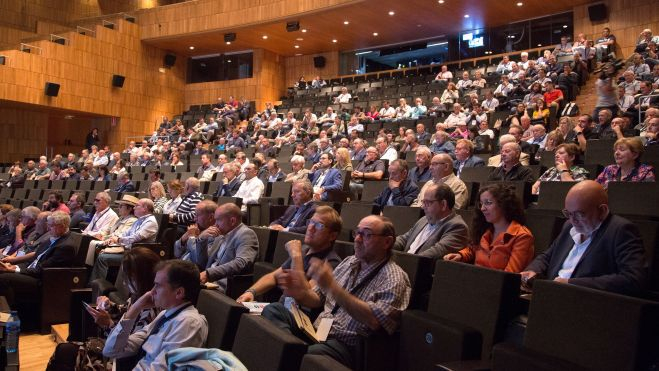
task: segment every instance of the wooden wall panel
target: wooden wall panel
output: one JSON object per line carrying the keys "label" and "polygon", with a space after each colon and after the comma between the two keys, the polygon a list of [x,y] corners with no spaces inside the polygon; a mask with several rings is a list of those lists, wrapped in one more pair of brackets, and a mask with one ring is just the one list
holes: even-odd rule
{"label": "wooden wall panel", "polygon": [[[71,41],[69,45],[65,46],[46,41],[35,42],[42,50],[42,55],[23,53],[15,50],[6,52],[8,59],[6,66],[0,66],[0,100],[5,100],[37,105],[47,108],[82,112],[99,117],[120,117],[119,124],[108,131],[107,140],[114,147],[124,145],[128,136],[143,135],[153,130],[160,115],[172,116],[181,112],[183,108],[186,61],[180,57],[175,66],[164,73],[159,72],[165,51],[141,44],[137,25],[119,19],[117,30],[110,30],[100,26],[96,26],[96,39],[73,32],[67,34]],[[57,83],[61,85],[58,97],[46,97],[43,92],[46,81]],[[123,88],[111,88],[112,74],[120,74],[126,77]]]}
{"label": "wooden wall panel", "polygon": [[0,50],[10,48],[18,47],[22,39],[38,36],[36,33],[27,31],[17,28],[0,25]]}
{"label": "wooden wall panel", "polygon": [[617,39],[618,47],[617,52],[619,57],[627,58],[632,54],[639,37],[640,32],[646,28],[653,30],[655,35],[659,33],[659,7],[655,1],[651,0],[605,0],[601,2],[607,6],[609,18],[607,21],[594,23],[589,20],[588,13],[588,5],[574,6],[574,31],[576,36],[579,33],[584,33],[588,39],[596,39],[601,36],[601,32],[604,27],[609,27]]}
{"label": "wooden wall panel", "polygon": [[8,107],[4,107],[0,104],[0,162],[11,162],[28,158],[37,157],[46,152],[47,142],[47,136],[48,114],[41,112]]}
{"label": "wooden wall panel", "polygon": [[[290,57],[285,58],[286,77],[285,82],[286,86],[291,86],[299,80],[300,76],[304,76],[307,81],[311,81],[316,75],[320,75],[322,79],[327,79],[335,77],[339,75],[339,52],[337,51],[325,53]],[[313,59],[318,56],[322,56],[325,57],[326,63],[324,68],[315,68]]]}

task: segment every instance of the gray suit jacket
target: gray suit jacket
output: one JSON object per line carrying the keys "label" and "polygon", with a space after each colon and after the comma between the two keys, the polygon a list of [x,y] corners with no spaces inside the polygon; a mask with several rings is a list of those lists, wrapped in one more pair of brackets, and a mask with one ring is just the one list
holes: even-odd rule
{"label": "gray suit jacket", "polygon": [[[257,236],[250,228],[243,224],[241,224],[225,236],[218,236],[209,248],[194,249],[191,253],[191,260],[201,266],[205,266],[209,282],[216,282],[220,287],[222,291],[226,291],[226,277],[249,272],[258,255],[259,247]],[[219,263],[213,266],[216,261]]]}
{"label": "gray suit jacket", "polygon": [[[440,258],[449,253],[456,253],[469,244],[469,238],[468,227],[461,216],[454,213],[446,218],[436,229],[417,251],[416,254],[433,258]],[[428,223],[427,217],[425,216],[416,222],[414,226],[404,234],[397,237],[394,245],[394,249],[407,252],[418,234],[421,232]]]}

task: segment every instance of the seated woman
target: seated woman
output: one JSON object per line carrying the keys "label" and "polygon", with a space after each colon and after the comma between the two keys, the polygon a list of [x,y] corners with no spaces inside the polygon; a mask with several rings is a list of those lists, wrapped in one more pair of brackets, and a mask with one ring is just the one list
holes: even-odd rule
{"label": "seated woman", "polygon": [[150,184],[149,190],[149,197],[154,203],[154,213],[161,214],[163,211],[164,206],[168,201],[164,187],[161,182],[157,181]]}
{"label": "seated woman", "polygon": [[447,87],[444,91],[440,98],[440,102],[445,105],[448,109],[460,98],[459,91],[456,86],[454,82],[449,82]]}
{"label": "seated woman", "polygon": [[532,194],[539,194],[541,182],[546,181],[561,181],[578,182],[587,179],[589,174],[588,171],[574,164],[579,153],[579,149],[577,145],[572,143],[565,143],[558,146],[555,152],[555,166],[549,169],[544,173],[540,177],[532,186]]}
{"label": "seated woman", "polygon": [[375,105],[371,105],[370,108],[369,112],[366,113],[366,115],[367,121],[371,121],[379,120],[379,117],[380,115]]}
{"label": "seated woman", "polygon": [[623,138],[619,139],[615,142],[613,147],[614,151],[615,164],[607,166],[597,178],[596,181],[606,188],[609,182],[617,181],[638,182],[655,182],[655,170],[652,166],[640,163],[640,158],[644,151],[644,147],[641,140],[636,136],[631,138]]}
{"label": "seated woman", "polygon": [[336,162],[333,167],[338,170],[345,170],[349,172],[353,171],[352,163],[350,159],[350,154],[348,149],[342,147],[335,150],[335,158]]}
{"label": "seated woman", "polygon": [[533,120],[542,119],[544,120],[544,126],[546,127],[550,127],[548,126],[549,122],[548,120],[549,118],[550,112],[545,103],[544,99],[537,99],[535,108],[533,112],[532,118]]}
{"label": "seated woman", "polygon": [[472,233],[472,245],[463,249],[458,252],[445,255],[444,260],[460,261],[473,263],[479,266],[511,272],[520,272],[532,261],[534,254],[534,238],[530,230],[524,226],[525,220],[524,210],[521,200],[516,196],[513,188],[504,184],[493,184],[481,188],[479,195],[479,206],[474,217]]}
{"label": "seated woman", "polygon": [[107,166],[99,166],[97,172],[97,176],[95,180],[98,181],[107,181],[111,180]]}
{"label": "seated woman", "polygon": [[[127,251],[124,255],[121,267],[121,274],[128,290],[128,299],[125,304],[115,303],[105,296],[98,296],[95,306],[85,306],[87,312],[93,317],[103,334],[101,343],[86,342],[81,345],[77,343],[67,343],[57,347],[50,361],[50,365],[76,364],[76,369],[109,370],[113,369],[112,362],[99,356],[95,353],[84,351],[85,357],[78,357],[78,348],[87,347],[88,344],[95,346],[103,346],[104,340],[135,301],[152,289],[155,276],[155,267],[160,261],[158,254],[147,248],[138,247]],[[137,318],[131,333],[139,330],[151,323],[158,313],[155,308],[143,310]]]}

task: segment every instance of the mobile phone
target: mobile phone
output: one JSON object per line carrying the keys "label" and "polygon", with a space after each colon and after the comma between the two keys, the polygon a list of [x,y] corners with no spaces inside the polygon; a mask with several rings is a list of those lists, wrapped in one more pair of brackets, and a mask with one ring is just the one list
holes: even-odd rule
{"label": "mobile phone", "polygon": [[95,306],[93,306],[83,301],[84,302],[82,302],[84,306],[87,310],[92,309],[96,309]]}

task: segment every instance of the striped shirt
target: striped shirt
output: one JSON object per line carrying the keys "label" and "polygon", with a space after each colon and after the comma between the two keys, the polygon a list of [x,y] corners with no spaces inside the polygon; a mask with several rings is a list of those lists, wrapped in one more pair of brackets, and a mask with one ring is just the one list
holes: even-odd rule
{"label": "striped shirt", "polygon": [[175,213],[174,221],[178,224],[190,225],[195,222],[196,210],[196,206],[199,202],[203,200],[203,195],[199,192],[194,192],[190,194],[185,196],[184,196],[182,200]]}
{"label": "striped shirt", "polygon": [[[399,327],[401,312],[407,308],[411,293],[411,288],[408,276],[393,260],[389,260],[375,276],[367,283],[360,285],[360,282],[369,276],[371,272],[381,265],[382,261],[377,262],[361,269],[361,262],[353,255],[342,261],[333,272],[336,281],[339,285],[358,298],[366,302],[377,319],[381,327],[391,334]],[[336,305],[335,297],[325,295],[327,294],[317,285],[314,290],[324,302],[324,309],[315,322],[317,328],[322,318],[333,318],[333,323],[328,337],[334,338],[351,346],[357,345],[359,335],[367,335],[373,332],[367,325],[356,320],[342,307],[332,314]],[[361,286],[353,294],[352,289],[358,285]]]}

